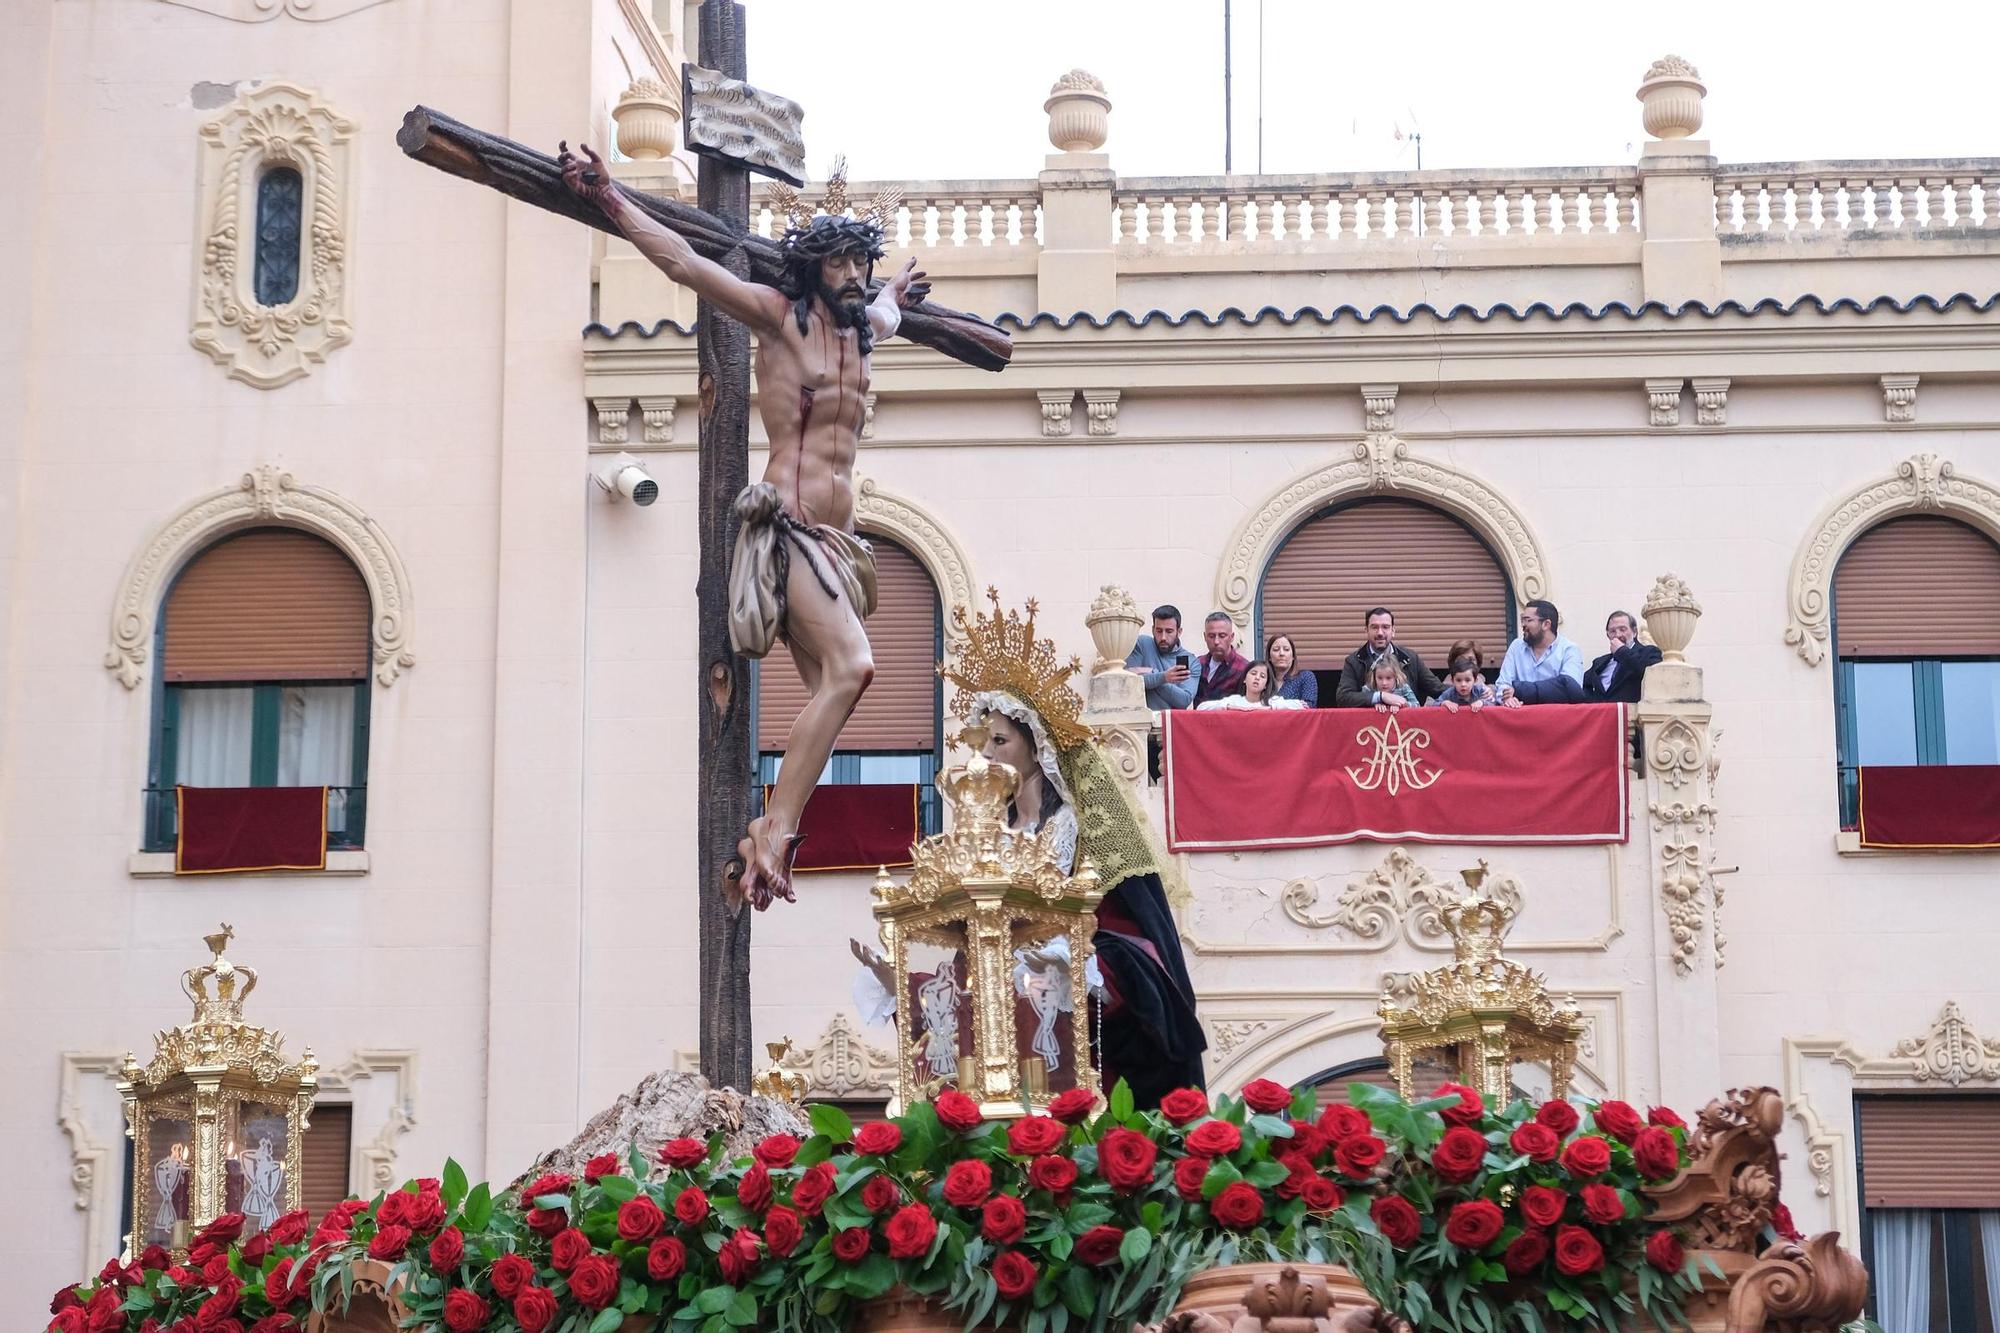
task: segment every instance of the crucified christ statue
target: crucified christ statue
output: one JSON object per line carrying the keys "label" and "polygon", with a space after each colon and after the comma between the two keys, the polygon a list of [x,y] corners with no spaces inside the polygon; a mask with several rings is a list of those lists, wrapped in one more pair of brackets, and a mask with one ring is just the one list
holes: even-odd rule
{"label": "crucified christ statue", "polygon": [[874,666],[862,620],[874,609],[876,586],[873,553],[854,532],[853,472],[870,380],[869,350],[900,327],[904,307],[921,303],[929,287],[911,260],[868,301],[873,264],[883,257],[881,228],[870,219],[821,214],[786,231],[780,245],[785,265],[782,286],[747,281],[694,251],[687,240],[635,207],[615,186],[597,154],[586,145],[580,158],[564,145],[559,160],[567,187],[599,208],[638,251],[670,277],[745,325],[756,335],[755,369],[769,453],[763,480],[745,488],[734,503],[739,528],[729,583],[731,643],[738,653],[761,659],[783,636],[811,697],[793,724],[777,783],[763,815],[753,819],[739,845],[734,890],[761,911],[777,897],[793,901],[792,872],[801,815],[844,725],[872,680]]}

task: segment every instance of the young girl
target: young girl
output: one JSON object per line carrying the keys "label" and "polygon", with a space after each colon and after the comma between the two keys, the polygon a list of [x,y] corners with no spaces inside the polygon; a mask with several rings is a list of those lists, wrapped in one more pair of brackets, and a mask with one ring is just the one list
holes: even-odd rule
{"label": "young girl", "polygon": [[1255,709],[1265,708],[1287,710],[1305,708],[1301,701],[1277,696],[1273,684],[1274,675],[1270,662],[1260,660],[1253,663],[1246,669],[1243,694],[1205,701],[1197,707],[1201,711]]}
{"label": "young girl", "polygon": [[1476,711],[1492,701],[1492,691],[1481,676],[1477,657],[1472,655],[1454,655],[1450,662],[1449,683],[1446,692],[1430,702],[1430,706],[1441,706],[1452,712],[1464,708]]}
{"label": "young girl", "polygon": [[1371,669],[1371,688],[1376,694],[1376,709],[1380,712],[1393,712],[1405,706],[1414,706],[1419,702],[1407,681],[1405,672],[1393,653],[1386,652],[1376,659]]}

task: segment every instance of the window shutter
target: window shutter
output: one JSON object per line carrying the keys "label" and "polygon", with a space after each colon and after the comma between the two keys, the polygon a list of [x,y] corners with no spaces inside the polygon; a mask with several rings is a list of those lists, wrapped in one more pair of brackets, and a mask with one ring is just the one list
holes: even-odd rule
{"label": "window shutter", "polygon": [[2000,1094],[1971,1096],[1874,1096],[1855,1099],[1860,1129],[1861,1181],[1864,1207],[2000,1209]]}
{"label": "window shutter", "polygon": [[316,1224],[332,1207],[350,1195],[349,1167],[352,1135],[352,1107],[348,1105],[318,1105],[311,1113],[309,1130],[302,1137],[302,1200]]}
{"label": "window shutter", "polygon": [[[1396,644],[1416,652],[1433,671],[1443,675],[1450,644],[1465,637],[1477,640],[1488,664],[1497,664],[1511,637],[1512,592],[1505,572],[1480,540],[1467,528],[1441,511],[1405,501],[1368,501],[1316,516],[1293,533],[1272,560],[1262,579],[1259,636],[1251,654],[1258,657],[1268,636],[1280,632],[1293,636],[1302,666],[1338,672],[1345,658],[1366,640],[1364,613],[1373,606],[1386,606],[1396,614]],[[1322,686],[1321,702],[1331,704],[1331,693]]]}
{"label": "window shutter", "polygon": [[[1386,1060],[1376,1059],[1325,1075],[1312,1085],[1317,1095],[1317,1104],[1322,1109],[1335,1104],[1350,1104],[1349,1084],[1363,1083],[1395,1092],[1396,1084]],[[1452,1071],[1441,1065],[1422,1059],[1413,1062],[1414,1093],[1419,1100],[1433,1095],[1441,1084],[1451,1080]]]}
{"label": "window shutter", "polygon": [[[839,751],[930,751],[936,749],[935,708],[939,600],[927,571],[910,553],[880,537],[871,538],[877,569],[877,610],[865,621],[875,666],[874,680],[838,738]],[[785,645],[780,644],[758,664],[758,746],[761,751],[783,751],[792,723],[809,697]]]}
{"label": "window shutter", "polygon": [[1841,557],[1833,580],[1839,657],[2000,656],[2000,548],[1975,528],[1948,518],[1918,517],[1893,520],[1863,533]]}
{"label": "window shutter", "polygon": [[311,534],[287,529],[261,529],[221,541],[200,554],[177,578],[165,601],[163,671],[168,682],[307,680],[363,680],[369,673],[371,607],[365,582],[352,563],[333,545]]}

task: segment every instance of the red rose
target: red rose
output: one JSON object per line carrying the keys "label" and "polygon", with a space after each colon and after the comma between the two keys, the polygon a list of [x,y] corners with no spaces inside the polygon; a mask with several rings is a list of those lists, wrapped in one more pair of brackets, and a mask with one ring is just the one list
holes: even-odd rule
{"label": "red rose", "polygon": [[464,1252],[463,1234],[457,1227],[446,1227],[440,1231],[430,1244],[428,1256],[433,1269],[447,1272],[461,1264]]}
{"label": "red rose", "polygon": [[1555,1132],[1546,1126],[1534,1121],[1528,1121],[1516,1128],[1509,1137],[1509,1145],[1517,1153],[1538,1164],[1546,1164],[1554,1161],[1561,1147],[1561,1140]]}
{"label": "red rose", "polygon": [[557,1300],[548,1289],[535,1285],[530,1285],[521,1290],[513,1299],[512,1306],[515,1318],[523,1333],[540,1333],[553,1322],[558,1311]]}
{"label": "red rose", "polygon": [[806,1170],[793,1187],[791,1199],[792,1206],[805,1216],[816,1216],[833,1192],[836,1181],[834,1168],[830,1162],[821,1162]]}
{"label": "red rose", "polygon": [[516,1252],[501,1255],[495,1262],[490,1273],[494,1292],[503,1299],[511,1301],[531,1284],[535,1276],[534,1266],[528,1259]]}
{"label": "red rose", "polygon": [[800,1141],[796,1136],[782,1133],[765,1137],[753,1147],[753,1155],[756,1161],[773,1170],[786,1168],[792,1165],[800,1148]]}
{"label": "red rose", "polygon": [[1309,1210],[1316,1213],[1329,1213],[1338,1209],[1343,1201],[1343,1193],[1332,1181],[1316,1175],[1305,1183],[1303,1195]]}
{"label": "red rose", "polygon": [[803,1237],[803,1227],[798,1214],[790,1208],[780,1205],[772,1208],[764,1218],[764,1241],[771,1254],[781,1258],[789,1256]]}
{"label": "red rose", "polygon": [[681,1191],[674,1201],[674,1213],[680,1223],[690,1226],[698,1225],[709,1216],[710,1206],[707,1196],[700,1188],[691,1186]]}
{"label": "red rose", "polygon": [[1307,1182],[1317,1178],[1311,1162],[1304,1156],[1295,1152],[1280,1153],[1276,1159],[1288,1172],[1286,1179],[1275,1185],[1275,1191],[1281,1199],[1289,1200],[1301,1197]]}
{"label": "red rose", "polygon": [[1645,1257],[1652,1266],[1665,1273],[1678,1273],[1685,1265],[1685,1254],[1682,1244],[1670,1231],[1662,1230],[1650,1235],[1645,1246]]}
{"label": "red rose", "polygon": [[1264,1213],[1263,1199],[1255,1187],[1243,1181],[1236,1181],[1222,1189],[1210,1202],[1211,1215],[1219,1225],[1236,1230],[1248,1230],[1262,1220]]}
{"label": "red rose", "polygon": [[48,1333],[88,1333],[88,1326],[85,1314],[81,1307],[71,1306],[55,1312],[55,1316],[48,1325]]}
{"label": "red rose", "polygon": [[1182,1126],[1199,1119],[1209,1113],[1209,1103],[1203,1092],[1197,1089],[1185,1088],[1169,1092],[1161,1100],[1159,1108],[1163,1116],[1173,1125]]}
{"label": "red rose", "polygon": [[[218,1284],[230,1275],[229,1257],[226,1252],[214,1254],[202,1266],[201,1271],[204,1280],[211,1285]],[[406,1243],[408,1236],[407,1228],[393,1227],[385,1230],[394,1233],[400,1233]],[[396,1258],[396,1255],[385,1255],[380,1257]],[[378,1233],[377,1240],[381,1241],[383,1233]],[[397,1254],[401,1253],[401,1246],[397,1247]]]}
{"label": "red rose", "polygon": [[520,1197],[525,1201],[532,1201],[548,1195],[567,1195],[573,1183],[573,1177],[559,1173],[550,1173],[539,1178],[524,1189]]}
{"label": "red rose", "polygon": [[734,1286],[742,1286],[755,1270],[761,1257],[757,1234],[747,1228],[738,1228],[717,1254],[718,1265],[726,1282]]}
{"label": "red rose", "polygon": [[580,1303],[593,1310],[605,1308],[617,1296],[620,1285],[620,1270],[617,1261],[607,1254],[592,1254],[580,1261],[569,1275],[569,1289]]}
{"label": "red rose", "polygon": [[1475,1199],[1455,1204],[1448,1215],[1444,1231],[1445,1239],[1455,1245],[1474,1251],[1482,1250],[1497,1238],[1504,1226],[1504,1217],[1498,1206],[1486,1199]]}
{"label": "red rose", "polygon": [[921,1258],[926,1255],[937,1234],[937,1221],[927,1206],[918,1202],[901,1207],[884,1225],[884,1233],[890,1256],[897,1259]]}
{"label": "red rose", "polygon": [[1554,1243],[1557,1269],[1565,1275],[1574,1277],[1596,1272],[1603,1267],[1604,1253],[1598,1240],[1587,1230],[1581,1226],[1565,1225],[1556,1232]]}
{"label": "red rose", "polygon": [[1386,1153],[1386,1142],[1371,1133],[1363,1133],[1339,1141],[1335,1148],[1334,1157],[1336,1168],[1341,1174],[1354,1179],[1366,1178],[1383,1159]]}
{"label": "red rose", "polygon": [[1587,1219],[1600,1225],[1609,1225],[1623,1220],[1625,1213],[1625,1203],[1618,1190],[1610,1186],[1599,1184],[1590,1184],[1583,1187],[1581,1191],[1582,1206]]}
{"label": "red rose", "polygon": [[1026,1209],[1018,1198],[1010,1195],[998,1195],[986,1201],[982,1210],[981,1234],[996,1245],[1010,1245],[1020,1240],[1025,1231]]}
{"label": "red rose", "polygon": [[1665,1128],[1677,1128],[1685,1130],[1687,1126],[1683,1118],[1671,1109],[1663,1106],[1655,1106],[1648,1111],[1647,1120],[1650,1125]]}
{"label": "red rose", "polygon": [[1650,1127],[1640,1131],[1630,1145],[1635,1165],[1642,1175],[1651,1180],[1663,1180],[1671,1177],[1679,1170],[1679,1146],[1673,1135],[1666,1129]]}
{"label": "red rose", "polygon": [[284,1246],[297,1244],[304,1239],[309,1230],[310,1222],[308,1211],[302,1208],[281,1216],[266,1232],[274,1245]]}
{"label": "red rose", "polygon": [[1023,1299],[1033,1290],[1039,1275],[1035,1264],[1025,1255],[1015,1250],[1005,1250],[994,1257],[991,1270],[1000,1298],[1010,1301]]}
{"label": "red rose", "polygon": [[1096,1094],[1085,1088],[1075,1088],[1060,1094],[1052,1100],[1047,1109],[1050,1116],[1066,1125],[1074,1125],[1087,1118],[1096,1107]]}
{"label": "red rose", "polygon": [[1771,1224],[1775,1232],[1782,1238],[1796,1242],[1802,1240],[1803,1236],[1797,1229],[1788,1206],[1778,1202],[1774,1207]]}
{"label": "red rose", "polygon": [[220,1214],[196,1235],[194,1244],[213,1243],[220,1245],[236,1239],[242,1234],[245,1224],[245,1215],[239,1212]]}
{"label": "red rose", "polygon": [[605,1177],[620,1174],[620,1159],[616,1153],[605,1153],[589,1158],[584,1170],[584,1180],[588,1183],[596,1183]]}
{"label": "red rose", "polygon": [[[299,1326],[294,1317],[288,1314],[273,1313],[255,1321],[250,1325],[248,1333],[293,1333]],[[157,1320],[149,1319],[153,1333],[157,1333],[158,1327]],[[149,1333],[147,1325],[142,1323],[139,1333]]]}
{"label": "red rose", "polygon": [[1108,1131],[1098,1143],[1098,1172],[1119,1193],[1132,1193],[1150,1183],[1157,1154],[1157,1146],[1144,1135],[1128,1129],[1119,1128]]}
{"label": "red rose", "polygon": [[1206,1157],[1190,1156],[1181,1159],[1175,1163],[1174,1176],[1176,1190],[1183,1199],[1192,1202],[1202,1202],[1204,1197],[1202,1187],[1211,1163]]}
{"label": "red rose", "polygon": [[1551,1129],[1560,1136],[1565,1136],[1574,1131],[1580,1122],[1579,1114],[1567,1101],[1555,1100],[1543,1104],[1537,1109],[1535,1120]]}
{"label": "red rose", "polygon": [[534,1208],[527,1212],[525,1219],[530,1228],[544,1237],[552,1237],[568,1226],[568,1216],[565,1210]]}
{"label": "red rose", "polygon": [[[115,1333],[126,1326],[121,1297],[116,1288],[104,1287],[97,1291],[83,1311],[89,1333]],[[235,1322],[230,1317],[236,1311],[241,1284],[232,1279],[197,1313],[197,1327],[206,1330],[209,1326],[203,1323],[211,1305],[226,1298],[226,1304],[218,1307],[213,1321],[217,1328],[216,1333],[224,1333],[222,1326]]]}
{"label": "red rose", "polygon": [[1197,1126],[1187,1134],[1185,1140],[1188,1151],[1203,1157],[1216,1158],[1226,1156],[1240,1148],[1242,1141],[1241,1131],[1234,1124],[1221,1120],[1208,1120]]}
{"label": "red rose", "polygon": [[1031,1186],[1059,1194],[1073,1187],[1079,1174],[1076,1164],[1071,1158],[1047,1155],[1035,1159],[1030,1165],[1027,1174]]}
{"label": "red rose", "polygon": [[938,1119],[946,1128],[962,1133],[976,1128],[984,1119],[977,1104],[969,1096],[954,1090],[948,1090],[939,1094],[933,1103]]}
{"label": "red rose", "polygon": [[[142,1251],[138,1261],[139,1267],[145,1271],[163,1271],[171,1265],[171,1257],[165,1247],[160,1245],[149,1245]],[[278,1226],[284,1226],[292,1218],[302,1219],[299,1236],[281,1240],[280,1244],[291,1244],[304,1237],[305,1210],[301,1209],[280,1219]]]}
{"label": "red rose", "polygon": [[581,1230],[568,1228],[553,1238],[550,1247],[550,1265],[557,1272],[568,1273],[585,1257],[591,1253],[591,1243]]}
{"label": "red rose", "polygon": [[862,1189],[862,1204],[870,1211],[877,1214],[886,1212],[900,1203],[902,1196],[900,1189],[893,1180],[879,1174],[867,1180]]}
{"label": "red rose", "polygon": [[1349,1138],[1372,1132],[1372,1123],[1366,1113],[1353,1105],[1335,1104],[1329,1106],[1322,1112],[1318,1124],[1321,1131],[1337,1145]]}
{"label": "red rose", "polygon": [[832,1249],[835,1257],[844,1263],[855,1263],[864,1258],[869,1252],[871,1245],[869,1233],[865,1228],[856,1227],[841,1230],[833,1236]]}
{"label": "red rose", "polygon": [[1008,1151],[1017,1156],[1032,1157],[1053,1151],[1066,1137],[1066,1128],[1054,1119],[1043,1116],[1028,1116],[1016,1121],[1009,1126],[1007,1133]]}
{"label": "red rose", "polygon": [[281,1259],[265,1277],[263,1287],[266,1302],[276,1309],[281,1309],[290,1304],[294,1296],[290,1288],[290,1280],[293,1264],[292,1259]]}
{"label": "red rose", "polygon": [[1593,1123],[1597,1129],[1629,1145],[1642,1126],[1642,1122],[1636,1111],[1626,1102],[1615,1100],[1608,1100],[1597,1105],[1592,1113]]}
{"label": "red rose", "polygon": [[1087,1265],[1097,1266],[1109,1263],[1117,1257],[1125,1232],[1116,1226],[1100,1225],[1092,1228],[1076,1239],[1072,1253],[1077,1261]]}
{"label": "red rose", "polygon": [[691,1138],[682,1137],[666,1141],[659,1150],[658,1155],[660,1161],[671,1168],[688,1169],[704,1161],[708,1154],[707,1145],[701,1141]]}
{"label": "red rose", "polygon": [[647,1241],[660,1234],[664,1228],[665,1218],[663,1211],[649,1196],[642,1194],[620,1205],[617,1216],[617,1233],[620,1239],[629,1242]]}
{"label": "red rose", "polygon": [[447,1295],[443,1309],[444,1322],[451,1333],[478,1333],[491,1319],[491,1308],[486,1301],[469,1289],[456,1287]]}
{"label": "red rose", "polygon": [[902,1138],[899,1126],[890,1121],[880,1121],[864,1125],[857,1130],[854,1141],[857,1152],[866,1155],[886,1155],[892,1153],[900,1146]]}
{"label": "red rose", "polygon": [[1293,1131],[1291,1151],[1311,1161],[1317,1161],[1329,1145],[1326,1136],[1312,1124],[1302,1120],[1292,1119],[1288,1122]]}
{"label": "red rose", "polygon": [[[198,1309],[195,1318],[195,1327],[203,1333],[207,1333],[233,1320],[238,1308],[239,1294],[233,1286],[224,1285],[221,1289],[204,1301]],[[100,1326],[92,1311],[89,1327],[96,1333]],[[111,1304],[113,1314],[117,1313],[117,1301],[114,1294]],[[95,1297],[92,1302],[93,1308],[97,1303]],[[118,1325],[114,1323],[110,1326],[114,1328]]]}
{"label": "red rose", "polygon": [[1550,1247],[1547,1233],[1537,1230],[1530,1230],[1522,1233],[1506,1247],[1501,1258],[1502,1265],[1510,1276],[1520,1278],[1532,1275],[1546,1259]]}
{"label": "red rose", "polygon": [[1257,1079],[1246,1085],[1241,1091],[1242,1100],[1255,1111],[1266,1114],[1272,1114],[1288,1110],[1293,1102],[1291,1090],[1269,1079]]}
{"label": "red rose", "polygon": [[1462,1126],[1453,1126],[1445,1131],[1431,1158],[1432,1166],[1441,1178],[1452,1183],[1461,1183],[1471,1180],[1480,1171],[1487,1148],[1486,1139],[1478,1131]]}
{"label": "red rose", "polygon": [[1531,1226],[1541,1228],[1551,1227],[1559,1222],[1567,1205],[1568,1197],[1562,1190],[1547,1186],[1531,1185],[1522,1192],[1519,1202],[1519,1207],[1523,1217]]}
{"label": "red rose", "polygon": [[[268,1232],[260,1232],[240,1245],[240,1254],[246,1265],[259,1266],[271,1251],[273,1244]],[[108,1262],[99,1275],[99,1282],[109,1281],[115,1283],[123,1281],[123,1273],[115,1259]]]}
{"label": "red rose", "polygon": [[662,1237],[653,1241],[648,1250],[646,1262],[648,1276],[657,1281],[669,1280],[679,1276],[685,1267],[686,1257],[685,1247],[679,1239],[672,1237]]}
{"label": "red rose", "polygon": [[1439,1086],[1436,1095],[1458,1094],[1459,1100],[1456,1105],[1440,1108],[1439,1113],[1447,1124],[1476,1127],[1484,1116],[1485,1108],[1482,1096],[1477,1090],[1463,1084],[1447,1082]]}
{"label": "red rose", "polygon": [[744,1206],[761,1213],[773,1203],[774,1194],[768,1171],[760,1162],[749,1167],[737,1185],[737,1199]]}
{"label": "red rose", "polygon": [[406,1227],[394,1225],[380,1228],[370,1243],[367,1252],[370,1258],[392,1262],[402,1257],[411,1239],[411,1230]]}
{"label": "red rose", "polygon": [[1422,1234],[1422,1220],[1413,1205],[1399,1195],[1388,1195],[1376,1199],[1370,1206],[1370,1215],[1383,1236],[1397,1249],[1406,1249],[1415,1244]]}
{"label": "red rose", "polygon": [[1601,1137],[1586,1135],[1571,1141],[1561,1154],[1561,1163],[1571,1175],[1581,1178],[1591,1178],[1602,1174],[1610,1165],[1610,1151],[1608,1143]]}
{"label": "red rose", "polygon": [[991,1170],[986,1163],[976,1160],[964,1160],[952,1164],[945,1177],[942,1192],[945,1201],[955,1207],[970,1208],[977,1207],[984,1203],[992,1191],[993,1179]]}

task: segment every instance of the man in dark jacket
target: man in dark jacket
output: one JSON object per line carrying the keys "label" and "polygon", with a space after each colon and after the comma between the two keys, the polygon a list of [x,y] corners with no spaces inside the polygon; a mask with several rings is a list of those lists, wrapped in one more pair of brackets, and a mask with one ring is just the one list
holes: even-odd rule
{"label": "man in dark jacket", "polygon": [[1230,615],[1216,610],[1207,617],[1204,627],[1204,639],[1209,651],[1195,662],[1197,682],[1192,704],[1196,707],[1207,701],[1244,693],[1244,679],[1251,662],[1234,648],[1235,627]]}
{"label": "man in dark jacket", "polygon": [[1384,607],[1374,607],[1365,614],[1368,641],[1345,659],[1335,698],[1337,707],[1371,707],[1377,702],[1372,683],[1372,668],[1376,659],[1384,653],[1391,653],[1400,664],[1420,705],[1442,693],[1442,685],[1414,651],[1394,645],[1395,627],[1393,612]]}
{"label": "man in dark jacket", "polygon": [[1584,672],[1583,690],[1587,702],[1636,702],[1640,700],[1642,676],[1648,667],[1662,661],[1659,648],[1639,642],[1636,619],[1625,611],[1616,611],[1608,618],[1605,629],[1611,651],[1595,659]]}

